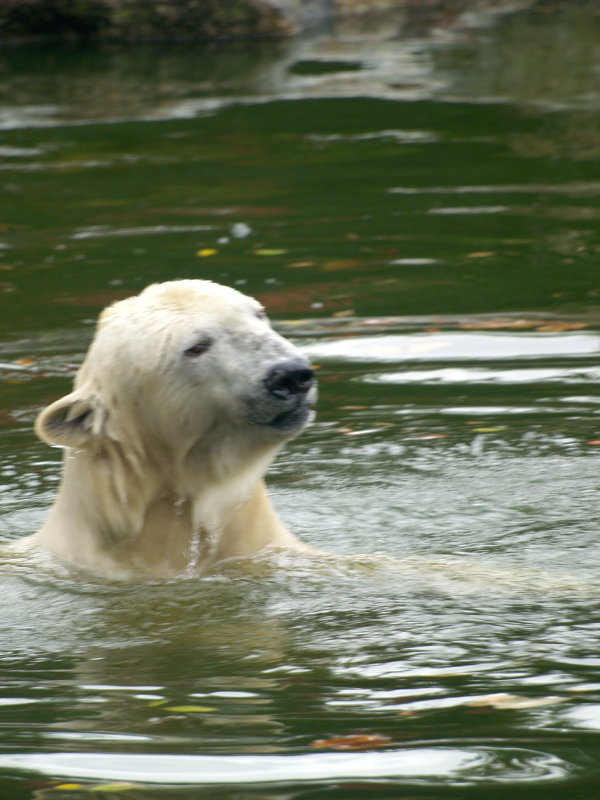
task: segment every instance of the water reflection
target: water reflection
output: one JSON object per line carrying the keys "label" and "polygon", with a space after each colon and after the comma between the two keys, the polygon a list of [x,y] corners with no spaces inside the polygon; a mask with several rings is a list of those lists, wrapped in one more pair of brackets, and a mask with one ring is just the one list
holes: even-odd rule
{"label": "water reflection", "polygon": [[115,47],[6,49],[0,56],[0,129],[54,125],[66,121],[185,118],[215,111],[225,103],[263,100],[366,96],[398,100],[449,99],[512,101],[528,106],[579,109],[582,113],[569,117],[566,126],[549,122],[545,134],[515,134],[511,140],[515,151],[527,156],[569,155],[575,158],[592,158],[600,152],[594,111],[599,101],[597,70],[600,35],[600,16],[589,5],[547,12],[543,8],[499,16],[481,37],[471,35],[474,16],[451,28],[418,38],[397,38],[398,25],[394,22],[389,36],[366,34],[346,36],[339,30],[279,43],[242,43],[223,45],[161,45],[160,52],[151,47],[131,49]]}
{"label": "water reflection", "polygon": [[[566,106],[585,109],[598,106],[600,99],[598,79],[594,64],[597,57],[600,32],[600,17],[596,8],[567,3],[563,8],[538,8],[524,14],[507,15],[496,20],[495,30],[487,40],[487,48],[474,48],[467,43],[462,47],[438,52],[439,63],[448,67],[467,58],[471,63],[472,69],[465,71],[463,80],[474,95],[509,99],[524,105],[542,105],[554,109]],[[590,133],[589,118],[583,137]]]}
{"label": "water reflection", "polygon": [[189,46],[184,45],[153,47],[120,48],[116,47],[55,48],[41,47],[4,50],[0,57],[1,90],[0,129],[54,125],[66,121],[113,121],[119,119],[162,119],[185,114],[187,99],[251,93],[261,78],[264,69],[276,59],[283,47],[274,43],[264,44],[249,44]]}

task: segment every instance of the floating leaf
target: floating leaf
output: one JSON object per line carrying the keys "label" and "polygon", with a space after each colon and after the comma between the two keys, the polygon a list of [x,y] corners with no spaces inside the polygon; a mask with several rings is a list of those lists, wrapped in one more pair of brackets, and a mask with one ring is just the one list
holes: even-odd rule
{"label": "floating leaf", "polygon": [[297,262],[286,265],[290,268],[307,268],[316,266],[315,262],[311,261],[305,261],[301,262]]}
{"label": "floating leaf", "polygon": [[20,366],[31,366],[35,364],[36,363],[36,359],[31,357],[25,357],[18,360],[17,363]]}
{"label": "floating leaf", "polygon": [[377,734],[353,734],[343,736],[317,740],[311,743],[311,747],[318,748],[323,748],[346,751],[366,750],[378,747],[382,747],[390,745],[392,741],[388,736]]}
{"label": "floating leaf", "polygon": [[211,256],[216,255],[218,251],[216,249],[210,248],[205,248],[197,251],[196,254],[197,256],[202,258]]}
{"label": "floating leaf", "polygon": [[336,260],[328,261],[324,263],[322,269],[326,271],[341,271],[354,268],[361,266],[362,262],[354,259],[347,259],[345,260]]}
{"label": "floating leaf", "polygon": [[350,317],[354,316],[356,312],[352,309],[348,309],[346,310],[340,311],[333,313],[333,317],[339,318]]}
{"label": "floating leaf", "polygon": [[477,251],[479,252],[474,252],[467,254],[467,258],[486,258],[497,254],[493,251]]}
{"label": "floating leaf", "polygon": [[104,792],[125,791],[140,788],[139,784],[124,782],[116,782],[114,783],[98,785],[89,788],[89,792]]}
{"label": "floating leaf", "polygon": [[591,440],[586,443],[588,445],[596,446],[600,445],[600,440]]}
{"label": "floating leaf", "polygon": [[536,328],[541,324],[540,321],[524,319],[495,318],[493,319],[475,320],[471,321],[461,322],[458,327],[467,330],[486,330],[509,329],[526,330]]}
{"label": "floating leaf", "polygon": [[170,706],[166,708],[166,710],[177,713],[208,713],[216,711],[216,709],[212,707],[196,705],[183,705],[179,706]]}
{"label": "floating leaf", "polygon": [[539,332],[559,332],[574,331],[584,329],[588,327],[588,323],[580,322],[546,322],[535,329]]}
{"label": "floating leaf", "polygon": [[255,250],[254,253],[261,256],[278,256],[286,254],[288,251],[284,249],[276,249],[260,248],[262,249]]}
{"label": "floating leaf", "polygon": [[552,320],[515,319],[505,318],[494,318],[461,322],[458,327],[465,330],[500,330],[504,329],[519,330],[526,330],[533,329],[539,332],[561,332],[582,330],[589,327],[589,323],[583,322]]}
{"label": "floating leaf", "polygon": [[85,788],[83,784],[73,783],[63,783],[65,784],[60,784],[53,787],[54,789],[66,791],[74,791],[79,790]]}
{"label": "floating leaf", "polygon": [[473,428],[471,429],[475,432],[483,432],[481,433],[490,432],[497,432],[501,431],[506,430],[506,426],[502,426],[500,427],[479,427]]}

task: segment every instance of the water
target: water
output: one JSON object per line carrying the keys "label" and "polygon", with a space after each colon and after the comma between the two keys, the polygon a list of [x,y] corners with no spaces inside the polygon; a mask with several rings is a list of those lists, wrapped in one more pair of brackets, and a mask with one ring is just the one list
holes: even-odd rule
{"label": "water", "polygon": [[276,325],[318,363],[321,394],[316,425],[283,450],[268,483],[279,513],[299,537],[332,553],[324,558],[291,557],[227,564],[202,581],[132,584],[94,580],[41,558],[2,564],[0,638],[0,786],[3,799],[84,797],[100,789],[112,797],[255,798],[591,798],[597,796],[600,737],[598,521],[600,274],[598,94],[598,18],[587,10],[506,16],[490,27],[426,42],[299,41],[290,44],[133,50],[3,50],[0,116],[0,531],[7,542],[39,527],[57,488],[60,454],[36,441],[30,429],[38,409],[68,390],[101,307],[156,280],[201,276],[235,285],[265,302]]}

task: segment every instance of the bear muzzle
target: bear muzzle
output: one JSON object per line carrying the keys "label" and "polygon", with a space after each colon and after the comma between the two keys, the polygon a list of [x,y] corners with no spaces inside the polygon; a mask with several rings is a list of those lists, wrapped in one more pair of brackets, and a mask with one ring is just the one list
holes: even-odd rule
{"label": "bear muzzle", "polygon": [[312,417],[311,405],[316,401],[316,383],[313,369],[308,361],[300,357],[293,357],[277,361],[268,367],[261,380],[261,391],[251,399],[249,406],[249,421],[264,426],[281,433],[292,434],[299,431],[308,424]]}
{"label": "bear muzzle", "polygon": [[308,361],[301,359],[287,359],[272,366],[263,381],[269,393],[279,400],[287,401],[292,398],[306,396],[314,384],[314,371]]}

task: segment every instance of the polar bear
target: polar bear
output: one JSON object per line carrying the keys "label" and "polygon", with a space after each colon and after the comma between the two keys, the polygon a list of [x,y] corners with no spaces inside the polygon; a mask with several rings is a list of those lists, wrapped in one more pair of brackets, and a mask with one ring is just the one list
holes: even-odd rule
{"label": "polar bear", "polygon": [[267,496],[262,477],[283,443],[300,432],[311,420],[316,391],[313,368],[297,349],[271,328],[260,303],[234,289],[204,280],[183,280],[151,285],[138,295],[110,305],[101,313],[95,336],[75,380],[73,391],[42,410],[36,421],[35,431],[44,442],[65,448],[62,478],[57,498],[42,529],[25,540],[24,547],[44,549],[66,561],[108,577],[147,576],[157,578],[199,574],[223,559],[250,556],[269,546],[309,550],[280,521]]}

